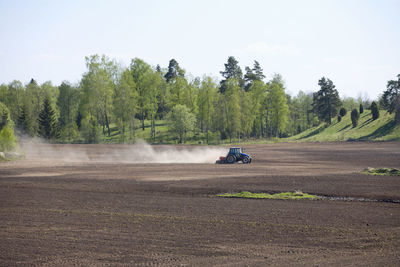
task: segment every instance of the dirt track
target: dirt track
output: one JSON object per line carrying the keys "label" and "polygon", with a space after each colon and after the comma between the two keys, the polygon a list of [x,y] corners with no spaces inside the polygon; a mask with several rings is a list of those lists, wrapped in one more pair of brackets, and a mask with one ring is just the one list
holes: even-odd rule
{"label": "dirt track", "polygon": [[[100,266],[105,265],[187,265],[191,266],[218,265],[234,266],[297,265],[316,266],[337,265],[398,266],[400,259],[400,203],[390,203],[400,201],[400,177],[369,176],[358,173],[366,167],[389,167],[400,168],[400,142],[387,143],[339,143],[254,145],[246,146],[247,152],[253,156],[255,162],[249,165],[179,164],[143,164],[103,162],[95,157],[100,154],[122,151],[126,147],[117,145],[59,145],[54,147],[61,155],[64,148],[86,151],[92,161],[76,162],[64,162],[55,155],[51,158],[37,157],[19,161],[0,163],[0,266],[39,265],[43,266],[68,265]],[[217,198],[216,193],[245,191],[276,192],[300,190],[304,192],[327,196],[363,198],[379,202],[356,201],[304,200],[297,201],[236,199]]]}

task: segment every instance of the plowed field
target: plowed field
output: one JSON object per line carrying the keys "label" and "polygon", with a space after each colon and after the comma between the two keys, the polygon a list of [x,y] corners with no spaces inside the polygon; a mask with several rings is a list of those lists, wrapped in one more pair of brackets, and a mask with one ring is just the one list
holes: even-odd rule
{"label": "plowed field", "polygon": [[[366,167],[383,167],[400,168],[400,142],[370,143],[349,143],[316,143],[256,145],[246,145],[246,152],[253,157],[253,164],[216,165],[212,164],[131,163],[105,160],[107,156],[122,153],[128,147],[121,145],[51,145],[53,153],[48,157],[30,152],[24,160],[0,163],[0,266],[38,265],[42,266],[73,265],[87,266],[132,265],[204,266],[215,265],[235,266],[296,265],[317,266],[342,265],[373,266],[398,266],[400,261],[400,176],[372,176],[359,173]],[[241,191],[262,192],[284,192],[296,190],[334,198],[321,200],[283,200],[219,198],[216,194]],[[85,151],[86,158],[64,160],[62,155],[67,151]],[[167,146],[157,146],[156,151],[163,151]]]}

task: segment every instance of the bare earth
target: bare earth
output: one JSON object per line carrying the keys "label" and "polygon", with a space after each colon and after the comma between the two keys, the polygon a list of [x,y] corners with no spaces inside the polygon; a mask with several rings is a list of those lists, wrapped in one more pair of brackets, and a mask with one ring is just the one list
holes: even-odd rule
{"label": "bare earth", "polygon": [[[100,266],[107,265],[139,265],[198,266],[219,265],[231,266],[300,265],[313,266],[346,265],[369,266],[400,266],[400,177],[362,175],[360,171],[367,167],[385,167],[400,168],[400,142],[363,143],[341,143],[249,145],[246,151],[255,158],[252,164],[219,165],[211,164],[145,164],[104,161],[104,154],[117,154],[126,150],[126,145],[53,145],[55,154],[47,158],[42,155],[31,155],[25,160],[0,163],[0,266],[29,265],[51,266],[60,265]],[[326,196],[353,197],[359,200],[262,200],[218,198],[217,193],[246,191],[258,192],[281,192],[299,190],[308,193]],[[86,151],[88,159],[63,161],[61,155],[66,151]],[[157,150],[166,149],[160,145]]]}

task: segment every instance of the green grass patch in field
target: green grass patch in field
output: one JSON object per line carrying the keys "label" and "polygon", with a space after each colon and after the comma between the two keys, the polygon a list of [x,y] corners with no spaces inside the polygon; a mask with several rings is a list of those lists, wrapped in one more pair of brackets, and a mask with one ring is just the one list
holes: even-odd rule
{"label": "green grass patch in field", "polygon": [[400,170],[392,168],[376,168],[378,169],[372,168],[366,168],[366,169],[361,172],[361,173],[371,175],[381,175],[396,176],[400,176]]}
{"label": "green grass patch in field", "polygon": [[281,199],[288,200],[307,199],[319,199],[320,197],[313,195],[297,191],[293,192],[285,192],[272,194],[266,193],[252,193],[247,191],[243,191],[239,193],[232,193],[218,194],[217,197],[240,198],[263,199]]}

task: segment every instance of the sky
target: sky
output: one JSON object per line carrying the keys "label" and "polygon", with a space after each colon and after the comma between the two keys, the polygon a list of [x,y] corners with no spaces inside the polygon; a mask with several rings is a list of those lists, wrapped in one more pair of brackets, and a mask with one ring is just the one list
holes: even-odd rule
{"label": "sky", "polygon": [[318,81],[322,76],[331,79],[342,97],[357,97],[376,99],[386,88],[387,80],[395,80],[400,71],[400,0],[339,0],[265,1],[247,0],[243,1],[203,0],[135,1],[107,0],[34,0],[0,0],[0,83],[9,83],[15,79],[27,83],[32,77],[40,83],[50,81],[56,86],[65,80],[76,84],[86,70],[85,56],[102,53],[128,67],[132,58],[140,58],[154,66],[167,67],[170,59],[175,58],[181,67],[193,76],[210,75],[219,79],[229,56],[235,56],[244,72],[245,66],[252,66],[255,59],[260,63],[268,80],[277,72],[283,76],[288,94],[295,95],[301,90],[305,92],[314,92],[318,90]]}

